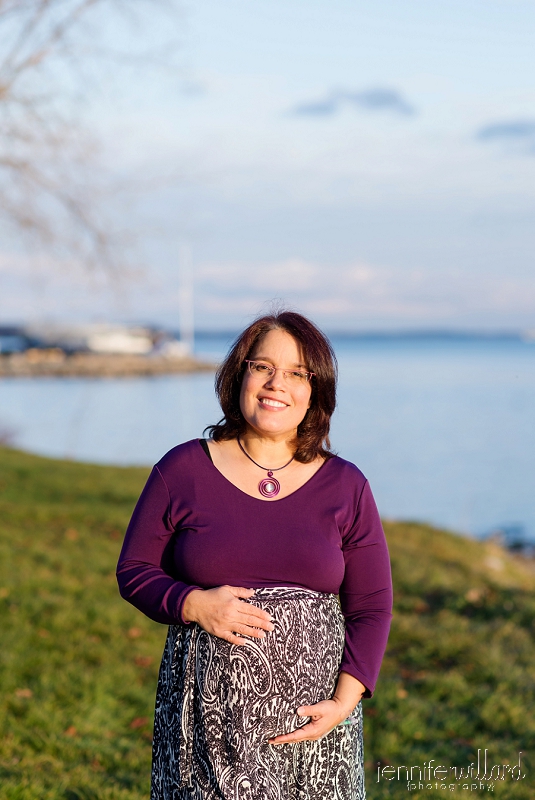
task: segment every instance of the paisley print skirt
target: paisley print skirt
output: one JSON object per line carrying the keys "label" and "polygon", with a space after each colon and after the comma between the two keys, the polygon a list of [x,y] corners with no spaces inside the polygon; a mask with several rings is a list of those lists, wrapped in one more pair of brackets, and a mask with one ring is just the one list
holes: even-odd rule
{"label": "paisley print skirt", "polygon": [[159,675],[155,715],[151,800],[365,800],[363,761],[362,714],[360,702],[349,718],[320,740],[278,745],[268,745],[268,738],[293,730],[309,721],[296,715],[295,709],[333,696],[344,646],[344,622],[336,597],[300,588],[259,588],[248,601],[269,612],[276,628],[263,639],[251,639],[239,647],[209,634],[198,626],[170,626]]}

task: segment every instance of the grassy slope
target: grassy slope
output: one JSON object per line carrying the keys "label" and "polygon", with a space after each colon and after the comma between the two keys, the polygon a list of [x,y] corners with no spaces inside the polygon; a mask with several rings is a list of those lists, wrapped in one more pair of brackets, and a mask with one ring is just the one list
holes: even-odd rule
{"label": "grassy slope", "polygon": [[[142,616],[117,596],[114,568],[124,528],[148,471],[103,467],[48,460],[2,448],[0,452],[0,678],[2,689],[0,705],[0,797],[12,800],[138,800],[148,797],[152,705],[165,629]],[[487,749],[494,761],[516,762],[519,749],[527,753],[524,781],[496,783],[495,796],[525,800],[535,795],[530,757],[535,745],[534,697],[535,677],[535,600],[533,567],[504,553],[494,545],[482,545],[422,525],[387,523],[386,528],[392,555],[397,607],[390,642],[376,697],[365,703],[369,800],[408,796],[404,782],[376,783],[375,764],[420,765],[432,758],[441,764],[463,766],[473,760],[478,748]],[[412,792],[412,797],[445,797],[447,790]],[[452,796],[477,796],[458,787]]]}

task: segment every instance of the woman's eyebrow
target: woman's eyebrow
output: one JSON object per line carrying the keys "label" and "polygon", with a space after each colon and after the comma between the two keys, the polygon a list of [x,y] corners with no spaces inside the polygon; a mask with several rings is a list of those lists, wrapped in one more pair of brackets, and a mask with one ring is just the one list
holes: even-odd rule
{"label": "woman's eyebrow", "polygon": [[[258,356],[255,358],[250,360],[269,362],[269,363],[274,365],[274,362],[268,357]],[[305,364],[301,363],[295,363],[290,367],[289,367],[285,369],[296,368],[302,368],[306,370],[307,368]]]}

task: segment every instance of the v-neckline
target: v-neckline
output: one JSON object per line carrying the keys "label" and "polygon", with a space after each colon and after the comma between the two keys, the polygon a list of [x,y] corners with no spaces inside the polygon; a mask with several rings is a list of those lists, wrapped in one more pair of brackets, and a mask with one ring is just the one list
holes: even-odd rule
{"label": "v-neckline", "polygon": [[[214,463],[210,454],[205,451],[201,443],[200,438],[197,441],[203,453],[204,457],[221,478],[241,494],[255,501],[270,504],[279,503],[294,496],[303,489],[308,486],[323,469],[329,461],[333,460],[336,456],[326,459],[309,478],[292,492],[281,498],[269,500],[260,498],[250,494],[239,487],[223,474]],[[208,451],[209,448],[207,443]]]}

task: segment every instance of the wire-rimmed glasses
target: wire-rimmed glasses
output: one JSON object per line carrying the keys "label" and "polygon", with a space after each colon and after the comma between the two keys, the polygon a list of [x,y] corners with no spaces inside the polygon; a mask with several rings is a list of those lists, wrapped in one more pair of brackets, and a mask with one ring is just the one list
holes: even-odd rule
{"label": "wire-rimmed glasses", "polygon": [[290,382],[296,384],[309,382],[316,373],[297,369],[293,369],[278,368],[274,367],[270,364],[264,362],[251,360],[245,360],[251,375],[255,378],[267,380],[272,378],[276,371],[281,371],[285,379]]}

